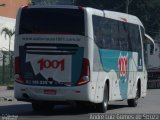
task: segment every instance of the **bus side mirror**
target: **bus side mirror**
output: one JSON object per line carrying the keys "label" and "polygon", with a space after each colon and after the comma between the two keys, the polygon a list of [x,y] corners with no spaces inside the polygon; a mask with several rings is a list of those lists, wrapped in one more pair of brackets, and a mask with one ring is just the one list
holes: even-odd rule
{"label": "bus side mirror", "polygon": [[146,45],[150,45],[150,54],[153,54],[151,55],[155,54],[155,42],[154,41],[149,35],[145,34],[145,38],[144,43]]}

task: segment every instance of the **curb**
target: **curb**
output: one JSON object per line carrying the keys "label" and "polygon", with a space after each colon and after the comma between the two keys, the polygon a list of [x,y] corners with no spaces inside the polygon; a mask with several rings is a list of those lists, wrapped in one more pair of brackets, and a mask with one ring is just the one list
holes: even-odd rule
{"label": "curb", "polygon": [[7,88],[7,86],[0,86],[0,91],[8,89]]}
{"label": "curb", "polygon": [[14,85],[9,85],[7,86],[0,86],[0,91],[5,90],[13,90],[14,89]]}
{"label": "curb", "polygon": [[8,85],[7,88],[7,90],[13,90],[14,88],[14,86],[12,85]]}
{"label": "curb", "polygon": [[0,101],[13,101],[13,99],[4,97],[0,97]]}

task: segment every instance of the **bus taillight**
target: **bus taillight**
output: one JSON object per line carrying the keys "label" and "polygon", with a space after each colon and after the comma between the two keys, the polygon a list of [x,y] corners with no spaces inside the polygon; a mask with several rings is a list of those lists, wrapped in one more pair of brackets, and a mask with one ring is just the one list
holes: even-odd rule
{"label": "bus taillight", "polygon": [[15,74],[19,74],[20,72],[20,59],[21,58],[17,57],[15,59]]}
{"label": "bus taillight", "polygon": [[20,68],[20,57],[16,57],[15,60],[15,78],[16,82],[23,84],[24,82],[24,80],[21,75]]}
{"label": "bus taillight", "polygon": [[29,6],[23,6],[23,9],[28,9]]}
{"label": "bus taillight", "polygon": [[89,60],[84,58],[83,61],[82,66],[80,79],[77,83],[77,86],[85,84],[89,82],[90,80],[90,69]]}

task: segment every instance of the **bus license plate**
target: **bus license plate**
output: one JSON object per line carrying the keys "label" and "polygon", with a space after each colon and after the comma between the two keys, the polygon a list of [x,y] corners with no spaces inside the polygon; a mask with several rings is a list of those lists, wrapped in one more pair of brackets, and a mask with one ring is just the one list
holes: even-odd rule
{"label": "bus license plate", "polygon": [[57,94],[57,91],[56,90],[46,89],[44,90],[44,94],[55,95]]}

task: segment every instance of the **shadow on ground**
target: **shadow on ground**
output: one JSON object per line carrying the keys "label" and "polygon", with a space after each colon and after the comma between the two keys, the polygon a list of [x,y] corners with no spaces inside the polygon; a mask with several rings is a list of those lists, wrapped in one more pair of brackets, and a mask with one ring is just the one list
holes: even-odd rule
{"label": "shadow on ground", "polygon": [[[44,116],[61,115],[80,115],[92,113],[97,113],[97,111],[95,107],[88,106],[84,107],[78,107],[75,105],[59,105],[55,106],[55,108],[50,112],[34,112],[32,109],[32,108],[31,104],[18,104],[16,105],[12,105],[0,106],[0,115],[6,115],[6,114],[10,115],[27,116]],[[108,111],[112,110],[119,109],[126,107],[129,107],[126,105],[116,105],[110,104],[108,107]]]}

